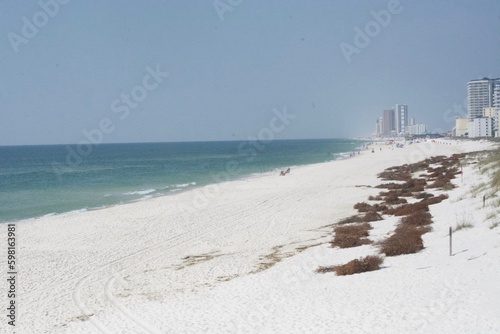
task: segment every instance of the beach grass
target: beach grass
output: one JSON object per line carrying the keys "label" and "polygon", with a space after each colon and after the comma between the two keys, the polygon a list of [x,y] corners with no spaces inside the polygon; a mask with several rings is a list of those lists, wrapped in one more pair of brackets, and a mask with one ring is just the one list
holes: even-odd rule
{"label": "beach grass", "polygon": [[461,222],[463,223],[459,223],[453,228],[453,232],[461,231],[461,230],[473,228],[475,226],[471,223],[467,222]]}
{"label": "beach grass", "polygon": [[491,229],[493,229],[499,226],[500,226],[500,221],[497,221],[492,223],[489,225],[490,230]]}

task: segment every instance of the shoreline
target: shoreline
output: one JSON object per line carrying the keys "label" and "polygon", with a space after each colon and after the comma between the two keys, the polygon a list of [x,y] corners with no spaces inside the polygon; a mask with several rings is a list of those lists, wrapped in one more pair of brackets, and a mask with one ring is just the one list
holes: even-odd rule
{"label": "shoreline", "polygon": [[[375,175],[388,167],[435,155],[485,149],[488,145],[474,143],[449,145],[427,142],[392,150],[384,146],[382,151],[372,153],[367,150],[355,158],[306,165],[292,169],[292,173],[284,177],[276,175],[260,175],[254,179],[225,182],[207,192],[208,204],[197,198],[195,189],[176,194],[165,201],[165,196],[94,211],[54,216],[27,221],[17,225],[23,239],[19,247],[24,271],[25,286],[20,286],[22,315],[46,312],[43,328],[28,328],[32,330],[64,332],[64,326],[78,321],[83,314],[90,325],[94,327],[97,314],[101,315],[121,309],[120,305],[168,300],[217,287],[236,278],[260,273],[285,258],[312,250],[307,248],[323,242],[332,234],[326,226],[354,213],[353,204],[375,194],[376,189],[368,187],[380,183]],[[198,189],[210,190],[210,185]],[[53,272],[60,272],[55,278]]]}
{"label": "shoreline", "polygon": [[[177,195],[184,192],[191,191],[196,191],[205,187],[214,185],[218,185],[223,183],[249,180],[263,176],[268,176],[275,173],[278,175],[280,169],[290,168],[293,169],[300,168],[306,166],[334,162],[356,157],[343,156],[352,151],[346,151],[344,152],[334,153],[337,157],[329,161],[308,163],[295,165],[277,167],[271,171],[257,172],[235,176],[231,180],[219,182],[212,178],[212,182],[199,184],[197,183],[193,185],[191,183],[186,187],[179,187],[172,190],[167,193],[151,194],[144,194],[144,196],[138,198],[111,204],[93,207],[85,207],[63,212],[52,212],[37,216],[12,220],[0,221],[0,224],[16,224],[30,221],[34,221],[48,217],[56,217],[64,215],[71,215],[85,212],[103,210],[119,206],[132,204],[137,202],[146,201],[157,198],[163,198]],[[139,192],[144,190],[137,190],[133,192]],[[356,147],[356,150],[361,149],[361,147]]]}

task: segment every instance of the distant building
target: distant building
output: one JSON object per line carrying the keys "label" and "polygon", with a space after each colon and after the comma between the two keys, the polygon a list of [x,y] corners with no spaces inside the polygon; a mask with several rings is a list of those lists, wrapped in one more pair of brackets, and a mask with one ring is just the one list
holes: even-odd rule
{"label": "distant building", "polygon": [[467,83],[467,97],[468,119],[471,120],[477,118],[483,117],[483,108],[494,107],[496,103],[500,108],[500,79],[494,79],[484,78],[477,80],[472,80]]}
{"label": "distant building", "polygon": [[378,138],[383,137],[383,124],[382,117],[381,117],[376,120],[375,137],[376,137]]}
{"label": "distant building", "polygon": [[414,125],[410,125],[406,128],[408,129],[408,134],[413,135],[421,135],[426,133],[427,131],[426,126],[423,124],[412,124]]}
{"label": "distant building", "polygon": [[414,118],[409,119],[408,112],[408,106],[405,104],[397,104],[394,108],[383,110],[382,117],[376,120],[375,131],[373,135],[377,137],[386,137],[384,138],[412,135],[419,135],[427,133],[427,127],[423,124],[417,124]]}
{"label": "distant building", "polygon": [[498,108],[500,108],[500,82],[499,84],[500,79],[497,79],[497,81],[494,88],[493,99],[493,107]]}
{"label": "distant building", "polygon": [[402,105],[398,104],[394,107],[395,117],[395,129],[397,133],[398,134],[405,133],[406,130],[408,125],[408,107],[406,104]]}
{"label": "distant building", "polygon": [[394,109],[388,109],[383,111],[382,119],[383,127],[383,133],[385,137],[389,137],[392,135],[392,131],[395,131],[395,116]]}
{"label": "distant building", "polygon": [[492,108],[484,108],[483,112],[483,116],[485,117],[489,117],[491,119],[492,123],[492,129],[493,131],[492,136],[495,137],[499,137],[499,121],[500,107],[495,108],[491,107]]}
{"label": "distant building", "polygon": [[482,79],[469,81],[467,84],[467,89],[468,125],[468,134],[470,138],[481,137],[490,137],[498,134],[498,108],[500,108],[500,78],[494,79],[484,78]]}
{"label": "distant building", "polygon": [[493,129],[492,124],[493,126],[492,118],[488,117],[481,117],[479,118],[475,118],[471,120],[469,120],[468,125],[468,129],[469,137],[472,138],[488,137],[492,137]]}
{"label": "distant building", "polygon": [[459,137],[468,134],[468,118],[464,117],[457,117],[455,120],[455,133],[454,135]]}

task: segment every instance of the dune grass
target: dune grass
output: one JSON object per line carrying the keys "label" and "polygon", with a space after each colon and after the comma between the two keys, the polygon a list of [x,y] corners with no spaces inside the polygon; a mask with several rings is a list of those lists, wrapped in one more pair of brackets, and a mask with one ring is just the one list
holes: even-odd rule
{"label": "dune grass", "polygon": [[[490,182],[486,185],[487,189],[489,186],[492,195],[496,195],[500,189],[500,148],[490,152],[487,157],[486,157],[480,161],[479,165],[481,168],[481,173],[490,173]],[[477,190],[479,191],[482,189],[480,188]]]}
{"label": "dune grass", "polygon": [[463,223],[459,223],[453,228],[453,232],[461,231],[461,230],[473,228],[475,226],[471,223],[467,222],[461,222]]}

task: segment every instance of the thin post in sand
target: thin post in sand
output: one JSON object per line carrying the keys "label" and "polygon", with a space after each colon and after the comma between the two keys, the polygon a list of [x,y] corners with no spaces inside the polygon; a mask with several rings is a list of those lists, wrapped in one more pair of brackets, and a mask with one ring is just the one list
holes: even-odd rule
{"label": "thin post in sand", "polygon": [[449,256],[452,256],[452,228],[450,225],[449,230]]}

